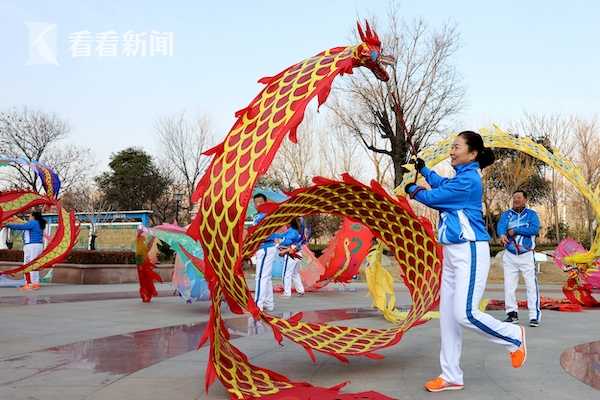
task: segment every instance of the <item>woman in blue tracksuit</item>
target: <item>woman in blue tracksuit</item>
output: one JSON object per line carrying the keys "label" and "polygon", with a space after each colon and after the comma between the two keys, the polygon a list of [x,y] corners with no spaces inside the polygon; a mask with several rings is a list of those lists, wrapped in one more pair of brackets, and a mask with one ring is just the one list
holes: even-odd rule
{"label": "woman in blue tracksuit", "polygon": [[[38,257],[43,252],[43,233],[46,226],[46,221],[42,216],[41,212],[35,211],[30,215],[29,222],[22,224],[6,224],[6,227],[15,230],[23,231],[23,241],[24,265]],[[26,284],[20,289],[25,290],[35,290],[40,288],[38,271],[34,271],[25,274],[26,280]]]}
{"label": "woman in blue tracksuit", "polygon": [[475,330],[493,342],[504,346],[509,352],[513,367],[519,368],[525,363],[526,353],[525,329],[511,324],[502,322],[479,310],[479,304],[484,292],[490,265],[489,239],[482,213],[482,190],[481,170],[494,162],[494,153],[484,146],[481,136],[474,132],[466,131],[459,134],[454,141],[450,153],[451,163],[456,172],[454,178],[444,178],[427,168],[421,158],[416,161],[417,169],[432,189],[426,189],[411,183],[404,188],[410,197],[440,212],[438,231],[438,240],[443,246],[443,265],[440,304],[441,349],[440,353],[441,375],[425,384],[427,390],[433,392],[464,389],[463,373],[460,367],[460,360],[462,349],[462,328],[466,327]]}
{"label": "woman in blue tracksuit", "polygon": [[300,232],[301,228],[299,222],[295,219],[290,222],[288,230],[284,234],[283,239],[279,244],[280,255],[284,257],[284,265],[282,275],[284,289],[283,296],[286,297],[291,297],[292,282],[293,284],[298,296],[304,296],[304,289],[298,268],[301,256],[300,249],[302,245],[303,238]]}

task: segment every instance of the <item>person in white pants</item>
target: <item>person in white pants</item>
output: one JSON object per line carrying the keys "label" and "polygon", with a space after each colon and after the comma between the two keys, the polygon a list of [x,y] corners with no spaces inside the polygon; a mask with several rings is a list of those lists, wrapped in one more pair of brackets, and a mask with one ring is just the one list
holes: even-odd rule
{"label": "person in white pants", "polygon": [[[23,264],[25,265],[39,256],[43,251],[43,232],[46,226],[46,222],[40,211],[33,211],[29,218],[29,221],[23,224],[7,224],[6,227],[13,230],[22,231],[23,235],[23,249],[24,257]],[[39,273],[38,271],[32,271],[25,274],[26,283],[20,290],[36,290],[40,288]]]}
{"label": "person in white pants", "polygon": [[[43,243],[30,243],[28,244],[24,244],[23,247],[24,258],[23,263],[24,265],[32,261],[40,255],[43,251],[44,247]],[[36,271],[29,272],[31,283],[33,285],[39,285],[40,282],[39,277],[39,273],[40,272]]]}
{"label": "person in white pants", "polygon": [[288,229],[285,233],[282,241],[279,246],[280,255],[284,257],[284,264],[282,273],[284,286],[283,297],[291,297],[292,283],[299,297],[304,295],[304,289],[299,271],[299,268],[301,256],[299,249],[302,244],[303,239],[300,233],[300,225],[297,220],[293,220],[289,225]]}
{"label": "person in white pants", "polygon": [[[297,258],[293,258],[286,254],[284,262],[284,290],[283,297],[291,297],[292,284],[298,296],[303,296],[305,292],[301,277],[299,271],[300,261],[301,260]],[[297,255],[301,256],[301,252],[296,252]]]}
{"label": "person in white pants", "polygon": [[270,311],[274,311],[274,306],[272,280],[272,267],[276,251],[274,243],[272,246],[265,247],[261,247],[256,254],[256,263],[255,292],[255,301],[258,307],[261,311],[265,310]]}
{"label": "person in white pants", "polygon": [[497,233],[505,249],[502,259],[504,272],[505,307],[507,315],[505,322],[519,324],[516,291],[519,281],[519,273],[523,275],[525,281],[527,294],[527,303],[529,314],[529,326],[538,327],[541,319],[539,287],[537,279],[534,255],[535,243],[535,237],[539,232],[540,226],[539,217],[535,211],[527,207],[528,196],[524,190],[518,190],[513,193],[512,202],[512,208],[502,213],[497,226]]}
{"label": "person in white pants", "polygon": [[[258,307],[261,311],[265,310],[270,311],[274,311],[274,306],[272,280],[272,267],[276,251],[276,245],[275,240],[283,238],[283,234],[271,234],[265,242],[263,242],[254,257],[256,264],[255,283],[255,294],[254,299]],[[256,193],[253,198],[254,204],[257,209],[261,205],[267,201],[267,197],[261,193]],[[254,217],[253,222],[253,226],[259,224],[266,215],[259,211]]]}
{"label": "person in white pants", "polygon": [[525,364],[527,352],[524,328],[508,323],[502,322],[479,310],[479,303],[484,292],[490,266],[489,237],[483,218],[482,207],[483,189],[480,170],[494,163],[494,153],[484,146],[481,136],[475,132],[465,131],[457,136],[450,151],[451,163],[457,174],[452,178],[444,178],[427,168],[421,158],[415,161],[417,171],[424,177],[432,189],[427,189],[410,183],[404,188],[410,197],[440,212],[438,240],[443,246],[443,267],[440,298],[440,313],[441,347],[440,355],[441,375],[425,383],[425,389],[432,392],[464,389],[463,372],[460,365],[463,338],[462,331],[465,327],[474,330],[492,342],[503,346],[508,351],[513,368],[520,368]]}

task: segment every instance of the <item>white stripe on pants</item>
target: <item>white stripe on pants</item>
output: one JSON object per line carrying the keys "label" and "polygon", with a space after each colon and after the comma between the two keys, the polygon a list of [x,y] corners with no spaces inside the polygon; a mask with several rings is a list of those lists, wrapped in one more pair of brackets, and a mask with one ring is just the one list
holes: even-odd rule
{"label": "white stripe on pants", "polygon": [[266,309],[271,312],[274,308],[272,278],[272,265],[274,260],[276,248],[273,246],[265,249],[260,249],[256,254],[256,269],[255,302],[260,310]]}
{"label": "white stripe on pants", "polygon": [[539,286],[537,281],[534,255],[532,251],[517,255],[505,250],[502,258],[504,273],[504,282],[505,302],[506,312],[518,312],[518,307],[516,293],[519,281],[519,272],[523,274],[527,293],[527,302],[529,313],[529,319],[535,319],[540,320],[541,316],[539,292]]}
{"label": "white stripe on pants", "polygon": [[520,345],[521,332],[519,327],[513,324],[501,322],[490,315],[479,310],[479,304],[484,292],[490,265],[489,243],[485,241],[481,241],[443,246],[443,267],[440,306],[440,318],[441,340],[440,363],[442,371],[441,377],[447,382],[459,384],[463,384],[463,374],[460,364],[463,336],[462,332],[463,326],[472,329],[486,337],[490,341],[504,346],[509,351],[515,351]]}
{"label": "white stripe on pants", "polygon": [[[292,282],[297,293],[302,294],[304,293],[304,289],[300,275],[299,270],[300,259],[293,258],[286,254],[284,262],[284,273],[283,277],[284,283],[284,296],[291,296]],[[299,255],[301,253],[296,253]]]}
{"label": "white stripe on pants", "polygon": [[[44,247],[42,243],[31,243],[23,245],[24,259],[23,264],[25,265],[39,256],[43,251],[43,247]],[[32,284],[39,284],[39,271],[31,271],[30,274]]]}

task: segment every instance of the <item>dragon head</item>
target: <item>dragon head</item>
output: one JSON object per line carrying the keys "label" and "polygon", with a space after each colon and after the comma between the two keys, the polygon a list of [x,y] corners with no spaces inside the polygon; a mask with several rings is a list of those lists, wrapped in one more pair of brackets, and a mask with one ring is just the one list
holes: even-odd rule
{"label": "dragon head", "polygon": [[389,76],[383,66],[391,65],[395,62],[394,57],[387,55],[383,55],[381,52],[381,42],[376,32],[372,30],[368,22],[365,20],[366,32],[364,31],[359,22],[357,22],[358,33],[362,43],[357,46],[355,54],[355,62],[357,66],[363,66],[372,71],[376,78],[382,81],[389,81]]}

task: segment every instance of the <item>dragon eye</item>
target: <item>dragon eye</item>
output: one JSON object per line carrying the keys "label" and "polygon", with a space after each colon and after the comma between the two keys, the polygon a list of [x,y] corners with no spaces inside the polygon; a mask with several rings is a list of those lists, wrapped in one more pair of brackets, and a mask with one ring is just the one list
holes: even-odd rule
{"label": "dragon eye", "polygon": [[376,61],[379,56],[379,53],[377,51],[373,50],[372,50],[370,54],[370,57],[372,61]]}

